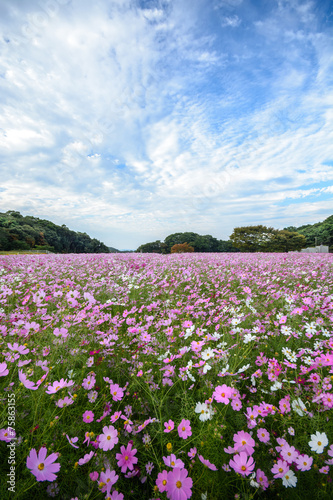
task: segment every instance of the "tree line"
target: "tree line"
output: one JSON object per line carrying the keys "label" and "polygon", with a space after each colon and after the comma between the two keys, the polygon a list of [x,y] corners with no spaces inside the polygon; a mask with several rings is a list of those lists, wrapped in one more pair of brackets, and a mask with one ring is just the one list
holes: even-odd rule
{"label": "tree line", "polygon": [[201,235],[191,232],[175,233],[167,236],[163,242],[159,240],[141,245],[136,251],[144,253],[158,253],[163,254],[191,252],[278,252],[299,251],[303,248],[321,244],[328,245],[333,251],[333,215],[319,223],[305,225],[298,228],[291,226],[280,230],[262,225],[248,226],[244,226],[235,228],[230,236],[229,240],[219,240],[210,235]]}
{"label": "tree line", "polygon": [[22,216],[18,211],[8,211],[5,213],[0,213],[0,250],[6,251],[13,250],[47,250],[57,253],[109,253],[109,249],[105,244],[94,238],[92,238],[85,233],[77,232],[71,230],[64,225],[60,226],[49,221],[29,216]]}
{"label": "tree line", "polygon": [[167,236],[163,242],[159,240],[141,245],[136,251],[144,253],[151,253],[170,254],[172,248],[176,245],[182,245],[186,243],[189,247],[192,247],[194,252],[238,252],[239,250],[229,241],[219,240],[210,235],[202,235],[192,232],[179,232]]}

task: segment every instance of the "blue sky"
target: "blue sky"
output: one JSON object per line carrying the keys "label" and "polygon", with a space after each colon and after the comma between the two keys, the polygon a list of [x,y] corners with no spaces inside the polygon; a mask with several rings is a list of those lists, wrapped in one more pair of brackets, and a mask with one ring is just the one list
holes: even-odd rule
{"label": "blue sky", "polygon": [[141,244],[163,238],[174,232],[192,231],[227,240],[235,226],[263,224],[279,228],[321,221],[333,213],[333,4],[327,0],[204,0],[93,0],[0,0],[0,211],[14,210],[65,225],[74,230],[85,232],[111,246],[122,249],[135,249]]}

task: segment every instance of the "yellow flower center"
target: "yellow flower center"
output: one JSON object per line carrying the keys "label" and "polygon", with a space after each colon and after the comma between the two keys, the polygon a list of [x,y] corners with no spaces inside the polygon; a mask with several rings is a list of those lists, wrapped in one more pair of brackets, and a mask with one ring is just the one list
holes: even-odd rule
{"label": "yellow flower center", "polygon": [[162,483],[164,487],[167,483],[168,482],[164,479],[162,482]]}
{"label": "yellow flower center", "polygon": [[44,463],[40,463],[38,466],[39,471],[40,470],[43,470],[44,468]]}
{"label": "yellow flower center", "polygon": [[110,440],[111,438],[111,436],[109,434],[107,437],[107,440]]}
{"label": "yellow flower center", "polygon": [[318,445],[321,446],[323,444],[319,441],[318,440]]}
{"label": "yellow flower center", "polygon": [[181,481],[177,481],[176,483],[176,487],[179,488],[181,488],[182,484]]}
{"label": "yellow flower center", "polygon": [[244,465],[240,468],[244,471],[246,470],[246,469],[245,465]]}
{"label": "yellow flower center", "polygon": [[126,455],[125,458],[126,461],[130,458]]}

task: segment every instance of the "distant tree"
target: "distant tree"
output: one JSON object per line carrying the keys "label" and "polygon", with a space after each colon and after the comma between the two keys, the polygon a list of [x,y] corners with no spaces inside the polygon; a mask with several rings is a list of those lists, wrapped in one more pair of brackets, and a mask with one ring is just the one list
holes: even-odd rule
{"label": "distant tree", "polygon": [[175,233],[170,235],[165,238],[164,242],[166,246],[166,252],[170,254],[172,246],[176,244],[182,244],[186,242],[190,245],[194,247],[195,238],[201,236],[196,233],[190,232],[186,232],[182,233]]}
{"label": "distant tree", "polygon": [[270,243],[267,251],[277,252],[298,251],[307,246],[306,239],[304,235],[298,233],[285,230],[280,230],[275,233],[274,237]]}
{"label": "distant tree", "polygon": [[274,228],[261,225],[253,226],[238,227],[234,229],[230,237],[233,246],[237,248],[243,252],[254,252],[261,251],[263,252],[268,251],[269,246],[273,239],[277,231]]}
{"label": "distant tree", "polygon": [[182,243],[184,244],[177,244],[173,245],[171,249],[171,253],[189,253],[194,252],[194,248],[191,246],[186,242]]}
{"label": "distant tree", "polygon": [[166,245],[159,240],[157,240],[157,241],[149,243],[144,244],[138,247],[139,248],[135,251],[137,252],[148,253],[159,253],[157,254],[165,253],[164,251],[166,247]]}
{"label": "distant tree", "polygon": [[229,241],[219,240],[218,250],[216,251],[221,252],[240,252],[240,250],[239,249],[234,247],[231,241]]}

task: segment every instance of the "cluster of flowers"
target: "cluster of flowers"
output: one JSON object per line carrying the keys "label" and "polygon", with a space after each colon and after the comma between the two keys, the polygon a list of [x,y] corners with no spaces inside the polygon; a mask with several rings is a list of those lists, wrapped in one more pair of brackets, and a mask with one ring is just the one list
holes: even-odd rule
{"label": "cluster of flowers", "polygon": [[[302,473],[314,473],[314,464],[328,485],[333,458],[333,435],[327,419],[333,404],[332,378],[333,374],[333,297],[330,293],[333,283],[331,255],[207,255],[159,255],[76,256],[0,256],[0,338],[2,349],[0,376],[3,391],[26,392],[25,408],[19,410],[29,425],[19,427],[17,445],[25,449],[26,465],[38,482],[54,482],[46,492],[57,491],[56,480],[65,475],[62,463],[76,452],[75,467],[90,467],[89,478],[106,498],[123,498],[117,489],[125,488],[126,481],[141,481],[171,499],[191,498],[197,468],[202,466],[207,473],[238,473],[250,488],[268,489],[280,479],[283,487],[296,487]],[[163,402],[166,411],[180,384],[196,403],[183,415],[181,405],[163,421],[149,398]],[[215,429],[208,438],[234,442],[210,461],[196,451],[211,422]],[[44,405],[57,414],[50,423],[44,417],[36,425],[28,406],[35,393],[42,396]],[[291,426],[305,421],[308,428],[308,440],[300,439]],[[17,435],[3,423],[0,432],[0,441],[7,443]],[[236,411],[238,431],[225,430],[222,437],[218,431],[234,418]],[[177,444],[167,444],[168,456],[156,450],[156,443],[167,439]],[[36,438],[36,447],[27,450],[24,443],[32,432]],[[50,428],[46,441],[38,436],[38,428]],[[103,465],[106,452],[112,457],[112,465]],[[149,425],[152,430],[140,439],[140,433]],[[51,444],[63,454],[47,452]],[[75,429],[65,415],[76,421]],[[72,359],[81,368],[73,370]],[[187,452],[182,460],[176,455]],[[119,375],[105,376],[105,372]]]}

